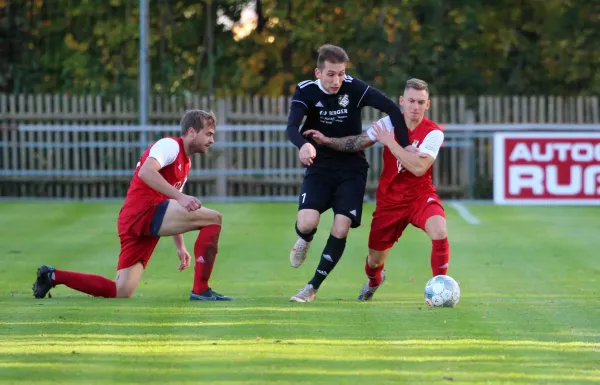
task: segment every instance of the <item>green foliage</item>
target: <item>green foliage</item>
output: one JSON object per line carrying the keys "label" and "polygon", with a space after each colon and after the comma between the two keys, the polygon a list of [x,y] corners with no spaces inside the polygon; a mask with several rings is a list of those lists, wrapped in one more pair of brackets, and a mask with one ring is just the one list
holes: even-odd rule
{"label": "green foliage", "polygon": [[[313,77],[317,48],[326,42],[346,47],[352,61],[349,72],[389,94],[397,94],[408,77],[420,77],[430,82],[433,94],[594,94],[600,92],[600,52],[596,49],[600,40],[600,31],[597,27],[600,3],[569,0],[501,0],[497,2],[436,0],[339,0],[334,4],[322,1],[262,0],[251,2],[244,0],[151,0],[149,4],[151,86],[154,93],[197,93],[278,95],[291,93],[296,82]],[[0,92],[50,92],[137,95],[139,27],[139,0],[1,0],[0,5],[0,55],[7,60],[0,61]],[[220,21],[225,18],[237,23],[244,8],[253,5],[259,13],[258,26],[245,37],[235,40],[233,30]]]}

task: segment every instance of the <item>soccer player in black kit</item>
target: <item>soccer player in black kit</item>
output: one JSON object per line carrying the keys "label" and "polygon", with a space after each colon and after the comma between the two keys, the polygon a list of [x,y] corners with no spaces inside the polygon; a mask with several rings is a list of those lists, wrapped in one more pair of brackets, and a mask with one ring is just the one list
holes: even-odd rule
{"label": "soccer player in black kit", "polygon": [[[313,278],[290,300],[296,302],[312,302],[320,286],[341,258],[344,250],[349,229],[360,226],[368,166],[363,150],[374,143],[362,129],[361,109],[369,105],[389,115],[398,141],[402,147],[410,148],[406,125],[398,106],[378,90],[361,81],[346,74],[346,64],[350,60],[342,47],[327,44],[319,47],[315,81],[309,80],[298,83],[292,99],[288,120],[287,133],[290,141],[299,148],[299,157],[302,163],[307,166],[299,198],[299,209],[296,224],[297,239],[290,253],[290,265],[298,268],[305,260],[322,213],[331,208],[334,213],[334,223]],[[313,134],[331,138],[326,148],[310,138]],[[302,129],[299,128],[305,115],[306,119]]]}

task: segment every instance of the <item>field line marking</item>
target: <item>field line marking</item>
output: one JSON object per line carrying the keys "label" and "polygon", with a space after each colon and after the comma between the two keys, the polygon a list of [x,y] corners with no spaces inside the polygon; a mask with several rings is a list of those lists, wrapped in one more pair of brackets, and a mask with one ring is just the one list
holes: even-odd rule
{"label": "field line marking", "polygon": [[481,223],[480,220],[473,215],[466,206],[459,202],[451,202],[450,204],[459,214],[466,222],[472,225],[478,225]]}

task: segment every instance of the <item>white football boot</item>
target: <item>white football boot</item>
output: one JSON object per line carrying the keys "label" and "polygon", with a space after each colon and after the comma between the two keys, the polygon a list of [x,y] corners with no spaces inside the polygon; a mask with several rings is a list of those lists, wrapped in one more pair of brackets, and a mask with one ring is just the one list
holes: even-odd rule
{"label": "white football boot", "polygon": [[303,239],[299,237],[298,238],[291,250],[290,255],[290,265],[295,268],[297,268],[303,264],[307,257],[308,252],[311,242],[308,242]]}
{"label": "white football boot", "polygon": [[358,297],[356,298],[360,301],[367,301],[371,300],[376,291],[384,282],[386,277],[385,272],[382,272],[382,279],[381,284],[375,287],[370,287],[369,285],[369,281],[366,282],[366,283],[361,290]]}
{"label": "white football boot", "polygon": [[291,297],[290,301],[293,302],[313,302],[316,296],[317,290],[315,290],[312,284],[307,284],[304,288],[299,291],[295,296]]}

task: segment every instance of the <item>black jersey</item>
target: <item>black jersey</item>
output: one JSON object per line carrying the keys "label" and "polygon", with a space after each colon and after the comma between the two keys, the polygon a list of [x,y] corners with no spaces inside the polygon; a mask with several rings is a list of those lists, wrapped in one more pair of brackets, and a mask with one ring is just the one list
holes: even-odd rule
{"label": "black jersey", "polygon": [[[328,137],[342,137],[358,135],[362,134],[362,124],[361,109],[366,106],[371,106],[389,115],[399,142],[404,147],[409,145],[407,130],[401,111],[397,105],[377,89],[356,78],[346,75],[342,84],[337,94],[330,94],[323,89],[319,80],[308,80],[298,83],[292,99],[288,121],[287,131],[289,139],[299,148],[308,141],[316,147],[317,154],[312,166],[317,167],[344,169],[359,168],[369,168],[363,152],[341,152],[316,143],[310,139],[304,137],[300,134],[309,129],[316,129]],[[301,129],[300,125],[305,115],[306,119]]]}

